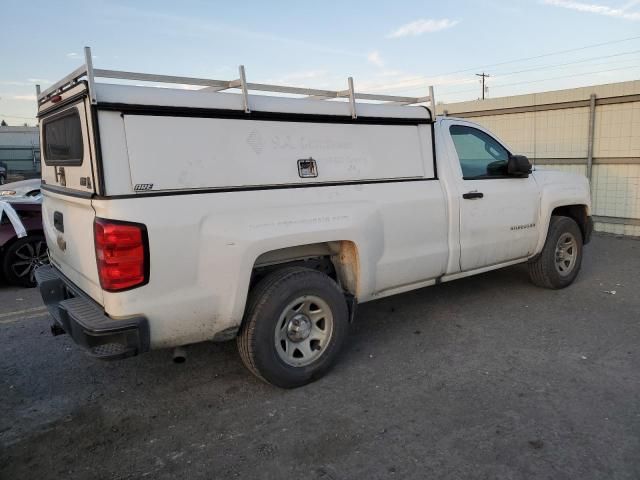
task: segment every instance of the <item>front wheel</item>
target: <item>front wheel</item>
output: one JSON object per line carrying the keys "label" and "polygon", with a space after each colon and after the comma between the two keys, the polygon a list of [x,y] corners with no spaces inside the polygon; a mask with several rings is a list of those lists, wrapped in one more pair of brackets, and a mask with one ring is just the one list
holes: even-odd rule
{"label": "front wheel", "polygon": [[572,284],[579,272],[581,266],[583,249],[583,238],[580,228],[574,220],[568,217],[560,216],[552,216],[550,222],[546,241],[542,251],[535,259],[529,262],[529,272],[532,282],[538,286],[553,289],[560,289]]}
{"label": "front wheel", "polygon": [[326,373],[335,361],[347,337],[349,320],[346,301],[341,289],[330,277],[318,271],[300,267],[288,267],[274,272],[263,279],[251,292],[244,321],[237,340],[239,351],[244,364],[259,378],[274,385],[285,388],[293,388],[312,382]]}

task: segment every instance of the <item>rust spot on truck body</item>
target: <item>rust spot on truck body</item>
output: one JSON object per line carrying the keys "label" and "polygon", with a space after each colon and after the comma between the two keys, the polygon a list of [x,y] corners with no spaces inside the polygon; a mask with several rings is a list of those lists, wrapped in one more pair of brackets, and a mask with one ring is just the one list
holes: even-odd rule
{"label": "rust spot on truck body", "polygon": [[360,268],[359,257],[356,245],[350,241],[340,241],[340,249],[338,254],[331,257],[337,272],[338,278],[343,288],[357,298],[360,291]]}

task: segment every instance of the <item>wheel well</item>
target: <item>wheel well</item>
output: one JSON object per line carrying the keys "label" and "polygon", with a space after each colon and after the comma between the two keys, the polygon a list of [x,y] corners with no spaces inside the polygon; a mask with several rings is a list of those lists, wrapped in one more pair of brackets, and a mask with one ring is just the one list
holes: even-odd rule
{"label": "wheel well", "polygon": [[587,238],[587,228],[588,222],[587,207],[584,205],[567,205],[565,206],[556,207],[552,212],[551,216],[565,216],[573,219],[578,225],[581,231],[583,238],[583,240]]}
{"label": "wheel well", "polygon": [[359,264],[357,248],[352,241],[332,241],[312,244],[293,246],[263,253],[255,261],[252,273],[250,287],[266,275],[282,267],[295,266],[302,266],[321,271],[335,280],[347,293],[357,298],[359,279]]}

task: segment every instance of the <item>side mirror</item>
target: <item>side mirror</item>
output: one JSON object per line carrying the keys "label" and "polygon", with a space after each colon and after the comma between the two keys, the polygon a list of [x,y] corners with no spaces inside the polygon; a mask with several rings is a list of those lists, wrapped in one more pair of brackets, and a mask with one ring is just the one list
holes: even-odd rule
{"label": "side mirror", "polygon": [[531,164],[527,157],[522,155],[510,155],[508,160],[507,167],[507,174],[510,176],[526,178],[531,172]]}

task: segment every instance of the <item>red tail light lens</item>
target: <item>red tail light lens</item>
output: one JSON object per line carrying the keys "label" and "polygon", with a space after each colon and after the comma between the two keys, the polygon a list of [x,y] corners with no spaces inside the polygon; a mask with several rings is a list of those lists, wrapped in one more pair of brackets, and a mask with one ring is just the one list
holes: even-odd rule
{"label": "red tail light lens", "polygon": [[102,288],[107,291],[113,292],[125,290],[146,284],[149,277],[148,240],[146,228],[143,224],[116,221],[97,218],[94,223],[94,230],[96,257],[99,277]]}

